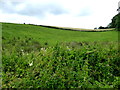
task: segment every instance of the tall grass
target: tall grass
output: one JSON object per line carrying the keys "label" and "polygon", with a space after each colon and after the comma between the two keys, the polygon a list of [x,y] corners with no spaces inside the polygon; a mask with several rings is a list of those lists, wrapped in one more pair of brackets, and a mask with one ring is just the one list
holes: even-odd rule
{"label": "tall grass", "polygon": [[117,42],[78,42],[80,43],[74,42],[57,44],[54,46],[45,46],[47,45],[42,46],[39,42],[33,42],[28,39],[30,38],[25,38],[27,39],[17,41],[15,38],[16,42],[11,41],[3,43],[3,50],[2,54],[3,54],[2,60],[3,64],[3,88],[117,88],[119,87],[120,79],[120,63],[119,61],[120,57],[118,54],[118,47]]}

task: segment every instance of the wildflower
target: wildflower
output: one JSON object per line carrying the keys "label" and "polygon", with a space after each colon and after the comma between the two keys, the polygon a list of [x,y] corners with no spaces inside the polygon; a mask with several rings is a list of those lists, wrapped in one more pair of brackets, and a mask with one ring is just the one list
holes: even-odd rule
{"label": "wildflower", "polygon": [[70,52],[72,50],[67,46],[67,48]]}
{"label": "wildflower", "polygon": [[33,65],[33,61],[28,65],[31,66]]}
{"label": "wildflower", "polygon": [[46,52],[47,50],[45,48],[41,48],[42,51]]}
{"label": "wildflower", "polygon": [[20,50],[23,52],[23,49]]}
{"label": "wildflower", "polygon": [[40,49],[44,51],[45,49],[46,48],[42,48]]}

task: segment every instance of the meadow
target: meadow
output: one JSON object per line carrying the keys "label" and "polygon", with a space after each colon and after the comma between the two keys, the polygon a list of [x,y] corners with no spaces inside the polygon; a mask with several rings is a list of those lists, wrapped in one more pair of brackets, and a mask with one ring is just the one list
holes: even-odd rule
{"label": "meadow", "polygon": [[120,58],[118,48],[118,31],[93,32],[87,32],[73,31],[58,29],[49,28],[40,26],[22,24],[2,23],[2,78],[2,87],[5,88],[120,88],[120,61],[119,63]]}
{"label": "meadow", "polygon": [[117,41],[118,39],[118,32],[116,31],[100,32],[91,32],[87,33],[89,32],[72,31],[68,30],[54,29],[44,27],[40,26],[29,25],[19,24],[15,24],[5,23],[2,25],[3,33],[2,31],[3,37],[4,37],[8,39],[13,39],[15,37],[17,38],[18,37],[22,39],[27,38],[33,38],[33,40],[38,42],[42,44],[46,43],[46,42],[51,45],[53,45],[60,42],[69,42],[76,41],[74,42],[88,41],[92,42],[97,41]]}

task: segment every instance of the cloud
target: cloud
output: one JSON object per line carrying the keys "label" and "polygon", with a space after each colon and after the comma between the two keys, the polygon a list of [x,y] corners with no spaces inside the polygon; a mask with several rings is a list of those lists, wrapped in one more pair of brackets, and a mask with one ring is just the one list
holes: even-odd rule
{"label": "cloud", "polygon": [[50,13],[51,14],[58,15],[67,13],[67,11],[66,11],[61,7],[59,5],[51,4],[47,4],[35,5],[35,6],[28,4],[29,5],[25,5],[27,6],[22,10],[17,13],[30,16],[40,16],[44,17],[46,14]]}
{"label": "cloud", "polygon": [[9,2],[1,1],[0,4],[0,9],[2,12],[9,13],[15,13],[17,11],[17,7],[22,3],[20,2],[15,2],[7,1]]}
{"label": "cloud", "polygon": [[3,22],[7,22],[26,23],[41,24],[46,25],[61,26],[66,27],[87,28],[91,28],[108,25],[111,21],[112,17],[117,14],[118,2],[120,0],[0,0],[0,21]]}
{"label": "cloud", "polygon": [[19,14],[23,15],[32,16],[45,17],[46,14],[50,13],[51,14],[58,15],[67,13],[67,9],[66,11],[63,7],[62,9],[62,6],[57,3],[49,3],[51,2],[47,3],[43,2],[39,3],[25,2],[1,2],[0,5],[1,11],[5,13],[14,14]]}

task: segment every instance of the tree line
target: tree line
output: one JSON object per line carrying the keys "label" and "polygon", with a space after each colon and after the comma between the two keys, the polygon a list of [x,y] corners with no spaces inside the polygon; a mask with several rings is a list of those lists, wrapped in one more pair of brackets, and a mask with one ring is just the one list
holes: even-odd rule
{"label": "tree line", "polygon": [[107,26],[110,28],[115,28],[115,29],[120,31],[120,13],[119,13],[112,18],[112,22]]}
{"label": "tree line", "polygon": [[[107,24],[109,25],[105,27],[102,26],[98,27],[98,29],[103,29],[116,28],[114,29],[120,31],[120,13],[119,13],[113,17],[111,23]],[[97,29],[97,28],[93,28],[96,29]]]}

